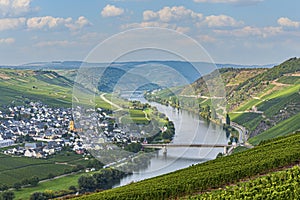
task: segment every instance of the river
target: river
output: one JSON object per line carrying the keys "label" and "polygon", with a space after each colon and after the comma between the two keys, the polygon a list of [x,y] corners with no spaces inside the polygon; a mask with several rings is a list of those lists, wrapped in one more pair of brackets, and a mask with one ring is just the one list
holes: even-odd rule
{"label": "river", "polygon": [[[172,143],[177,144],[227,144],[228,140],[221,126],[210,123],[200,118],[195,114],[187,111],[175,109],[169,106],[162,105],[154,102],[150,102],[151,106],[155,106],[158,110],[166,115],[170,120],[174,122],[175,130],[175,135]],[[199,163],[216,158],[218,153],[223,152],[223,148],[184,148],[171,148],[167,149],[167,155],[164,155],[162,151],[158,151],[157,155],[151,159],[149,166],[145,169],[140,170],[122,179],[119,184],[115,185],[114,187],[125,185],[129,183],[153,177],[178,170]],[[134,99],[134,100],[138,100],[144,103],[148,102],[144,98]]]}

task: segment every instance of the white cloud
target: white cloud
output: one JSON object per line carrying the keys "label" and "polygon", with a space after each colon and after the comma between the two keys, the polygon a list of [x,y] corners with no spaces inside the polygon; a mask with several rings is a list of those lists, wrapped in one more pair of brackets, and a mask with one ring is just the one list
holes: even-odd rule
{"label": "white cloud", "polygon": [[145,22],[137,23],[125,24],[121,26],[122,29],[135,28],[139,28],[152,27],[169,28],[175,29],[176,27],[175,25],[171,25],[167,23],[160,22],[154,21],[155,22],[151,21],[153,22]]}
{"label": "white cloud", "polygon": [[266,38],[266,37],[275,36],[280,34],[283,33],[282,27],[264,27],[260,28],[256,27],[247,26],[240,29],[230,30],[214,30],[215,33],[222,35],[232,36],[241,37],[256,36]]}
{"label": "white cloud", "polygon": [[83,16],[81,16],[75,21],[73,21],[73,19],[69,17],[70,18],[62,18],[49,16],[45,16],[43,17],[37,17],[31,18],[27,20],[27,27],[30,29],[44,29],[63,28],[68,28],[71,30],[77,30],[90,25],[92,24]]}
{"label": "white cloud", "polygon": [[26,25],[25,24],[26,19],[24,18],[3,18],[5,19],[0,19],[0,31],[15,29],[19,28]]}
{"label": "white cloud", "polygon": [[0,16],[5,17],[9,17],[24,16],[32,11],[38,9],[36,8],[32,8],[31,5],[31,1],[33,0],[0,0]]}
{"label": "white cloud", "polygon": [[183,6],[177,6],[169,7],[167,6],[156,12],[149,10],[144,11],[143,15],[143,19],[146,21],[159,19],[160,21],[165,22],[175,21],[184,20],[189,20],[191,19],[198,20],[202,19],[203,15],[201,13],[197,13],[191,10],[186,8]]}
{"label": "white cloud", "polygon": [[215,38],[209,35],[201,35],[196,38],[198,38],[200,43],[202,42],[209,43],[213,43],[217,40]]}
{"label": "white cloud", "polygon": [[258,3],[263,1],[265,0],[194,0],[194,2],[199,3],[222,3],[237,4],[253,4]]}
{"label": "white cloud", "polygon": [[57,41],[43,41],[36,44],[34,45],[37,47],[45,47],[60,46],[64,47],[69,46],[76,44],[75,42],[71,42],[66,40],[59,40]]}
{"label": "white cloud", "polygon": [[294,21],[293,21],[290,19],[286,17],[282,17],[278,19],[277,22],[280,26],[293,27],[298,28],[300,26],[300,22]]}
{"label": "white cloud", "polygon": [[73,18],[61,18],[57,17],[57,18],[50,16],[45,16],[43,17],[34,17],[27,20],[27,27],[30,29],[41,29],[48,28],[50,29],[55,28],[60,26],[64,26],[67,24],[71,23],[72,19]]}
{"label": "white cloud", "polygon": [[188,27],[177,27],[175,30],[178,32],[182,33],[186,33],[190,31],[190,28]]}
{"label": "white cloud", "polygon": [[204,21],[209,27],[236,27],[244,24],[243,23],[242,21],[237,21],[233,18],[229,16],[225,15],[221,15],[215,16],[217,15],[210,15],[212,16],[207,16]]}
{"label": "white cloud", "polygon": [[123,14],[124,13],[124,9],[120,8],[117,7],[113,5],[108,4],[102,9],[101,14],[104,17],[110,17],[119,16]]}
{"label": "white cloud", "polygon": [[15,42],[15,39],[13,38],[0,38],[0,44],[11,44]]}
{"label": "white cloud", "polygon": [[91,25],[91,24],[88,19],[83,16],[80,16],[74,23],[66,24],[66,27],[70,28],[72,30],[78,30]]}
{"label": "white cloud", "polygon": [[158,17],[158,13],[155,12],[151,10],[147,10],[143,12],[143,19],[147,21],[150,20],[154,19]]}

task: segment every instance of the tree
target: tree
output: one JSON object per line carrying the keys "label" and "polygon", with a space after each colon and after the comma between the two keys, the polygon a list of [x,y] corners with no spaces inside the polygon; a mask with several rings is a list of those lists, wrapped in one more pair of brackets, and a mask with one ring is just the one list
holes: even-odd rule
{"label": "tree", "polygon": [[52,173],[49,173],[47,177],[49,179],[51,179],[55,177],[56,176]]}
{"label": "tree", "polygon": [[5,200],[13,200],[15,196],[14,193],[15,192],[10,191],[6,191],[2,193],[2,199]]}
{"label": "tree", "polygon": [[226,124],[229,125],[230,125],[230,118],[228,112],[226,115]]}
{"label": "tree", "polygon": [[40,192],[36,192],[34,193],[30,196],[30,200],[45,200],[48,198],[42,193]]}
{"label": "tree", "polygon": [[78,184],[80,189],[84,191],[91,191],[95,190],[95,184],[96,186],[94,178],[91,176],[81,176],[78,180]]}
{"label": "tree", "polygon": [[71,190],[75,192],[77,191],[77,188],[73,185],[72,184],[69,188],[69,190]]}
{"label": "tree", "polygon": [[39,178],[36,176],[34,176],[28,180],[29,184],[32,186],[37,186],[39,182]]}
{"label": "tree", "polygon": [[7,190],[9,188],[6,184],[2,184],[1,186],[0,184],[0,190],[3,191]]}
{"label": "tree", "polygon": [[29,180],[27,179],[23,179],[21,182],[22,185],[28,185],[29,184]]}
{"label": "tree", "polygon": [[13,187],[17,190],[21,189],[22,184],[19,182],[15,182],[17,183],[14,183]]}

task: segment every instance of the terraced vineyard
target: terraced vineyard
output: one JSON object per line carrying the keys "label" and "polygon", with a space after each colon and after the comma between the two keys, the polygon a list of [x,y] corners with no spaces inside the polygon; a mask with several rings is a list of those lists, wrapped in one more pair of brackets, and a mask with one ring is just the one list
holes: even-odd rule
{"label": "terraced vineyard", "polygon": [[213,160],[171,173],[139,182],[130,184],[122,187],[106,191],[77,198],[78,199],[157,199],[176,198],[197,192],[202,192],[209,189],[222,187],[224,185],[230,183],[234,183],[242,179],[246,178],[275,169],[276,168],[292,164],[300,160],[300,154],[299,150],[300,146],[300,134],[298,133],[289,136],[273,140],[262,145],[249,150]]}
{"label": "terraced vineyard", "polygon": [[[52,158],[46,159],[38,159],[23,157],[14,157],[1,154],[0,155],[1,160],[0,165],[0,185],[5,184],[11,187],[14,183],[20,182],[26,179],[32,178],[33,176],[37,176],[40,180],[48,178],[49,174],[52,174],[52,176],[56,176],[64,174],[72,171],[77,165],[72,162],[80,161],[80,165],[87,165],[89,161],[85,161],[81,156],[74,153],[69,152],[69,153],[62,152]],[[19,178],[22,177],[22,179]]]}
{"label": "terraced vineyard", "polygon": [[296,166],[288,170],[281,171],[263,176],[246,182],[240,182],[233,186],[228,186],[223,189],[210,192],[188,198],[191,200],[193,199],[198,200],[216,199],[225,200],[230,199],[234,200],[243,199],[298,199],[300,195],[300,179],[298,178],[300,175],[300,166]]}

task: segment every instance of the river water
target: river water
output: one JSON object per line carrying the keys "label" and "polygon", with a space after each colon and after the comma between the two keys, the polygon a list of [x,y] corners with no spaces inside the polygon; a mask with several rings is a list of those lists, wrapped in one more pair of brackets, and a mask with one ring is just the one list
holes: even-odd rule
{"label": "river water", "polygon": [[[172,143],[177,144],[227,144],[228,140],[221,126],[210,123],[200,118],[195,114],[187,111],[175,109],[169,106],[162,105],[154,102],[150,102],[151,106],[155,106],[158,110],[166,115],[170,120],[174,122],[175,130],[175,135]],[[223,148],[167,148],[167,155],[163,154],[162,150],[158,151],[157,155],[151,159],[149,166],[145,169],[140,170],[122,179],[119,184],[115,185],[114,187],[125,185],[129,183],[138,181],[174,171],[191,166],[192,165],[216,158],[218,153],[223,152]],[[134,100],[138,100],[144,103],[148,102],[144,98],[134,99]]]}

